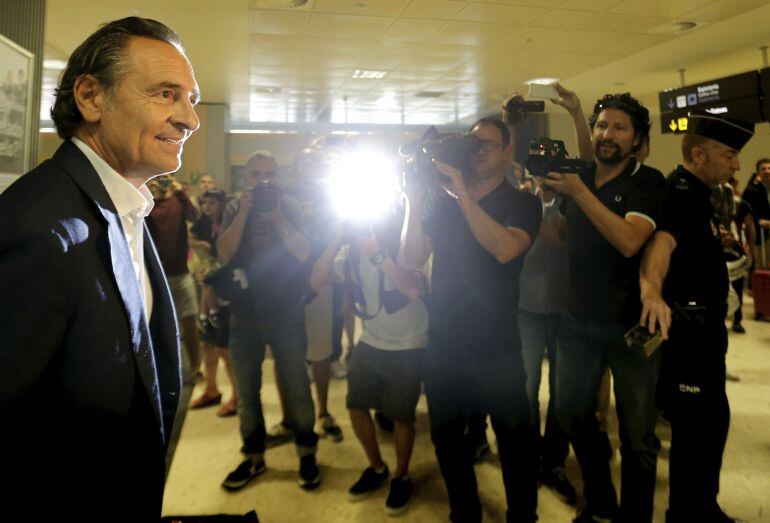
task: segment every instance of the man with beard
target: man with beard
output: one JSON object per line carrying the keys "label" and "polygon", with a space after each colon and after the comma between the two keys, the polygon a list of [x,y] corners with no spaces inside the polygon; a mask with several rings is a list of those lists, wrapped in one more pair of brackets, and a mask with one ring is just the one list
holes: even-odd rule
{"label": "man with beard", "polygon": [[[568,241],[570,283],[568,309],[560,324],[556,406],[558,419],[567,432],[582,469],[586,506],[574,521],[600,521],[618,518],[624,522],[651,521],[659,444],[654,432],[656,415],[654,399],[659,365],[659,354],[647,355],[629,349],[623,334],[637,323],[640,314],[638,274],[641,249],[655,229],[665,181],[660,172],[638,162],[633,156],[648,137],[650,128],[649,112],[628,93],[605,96],[597,102],[589,120],[596,161],[580,174],[550,173],[544,183],[568,197],[555,224]],[[623,489],[619,508],[610,474],[609,459],[595,416],[598,389],[607,366],[612,370],[620,429]]]}
{"label": "man with beard", "polygon": [[[670,380],[665,382],[671,416],[670,492],[666,523],[690,521],[717,523],[738,521],[726,515],[717,504],[721,463],[728,431],[730,413],[725,387],[726,372],[725,359],[728,338],[724,321],[729,283],[719,228],[710,198],[712,189],[726,182],[740,167],[739,152],[754,134],[753,124],[702,113],[689,115],[689,128],[682,141],[683,165],[678,166],[668,178],[661,224],[645,251],[640,274],[641,297],[643,305],[641,323],[654,332],[658,326],[663,337],[669,340],[664,347]],[[699,311],[680,315],[672,326],[670,306],[699,306]]]}

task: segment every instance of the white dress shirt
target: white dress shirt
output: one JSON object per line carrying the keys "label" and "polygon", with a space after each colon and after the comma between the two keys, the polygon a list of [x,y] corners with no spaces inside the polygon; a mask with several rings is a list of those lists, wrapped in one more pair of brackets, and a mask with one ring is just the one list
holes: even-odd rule
{"label": "white dress shirt", "polygon": [[150,213],[154,205],[154,201],[152,195],[146,186],[142,185],[138,189],[117,172],[104,160],[84,142],[76,138],[72,138],[72,142],[83,152],[96,171],[116,209],[121,221],[125,238],[130,249],[134,271],[143,299],[147,322],[149,323],[152,311],[153,300],[151,286],[143,254],[144,220]]}

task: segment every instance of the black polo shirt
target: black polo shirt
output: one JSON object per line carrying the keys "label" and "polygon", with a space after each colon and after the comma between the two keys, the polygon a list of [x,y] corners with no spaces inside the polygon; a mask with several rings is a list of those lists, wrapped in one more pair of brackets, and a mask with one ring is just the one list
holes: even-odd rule
{"label": "black polo shirt", "polygon": [[[619,323],[628,328],[638,322],[641,312],[639,282],[639,267],[643,248],[634,256],[627,258],[603,237],[578,205],[572,199],[565,199],[561,210],[568,223],[568,248],[570,281],[569,312],[579,320],[606,323]],[[631,159],[622,173],[597,189],[595,182],[595,163],[581,173],[581,178],[590,191],[612,212],[622,217],[634,215],[648,219],[655,227],[659,218],[665,179],[659,171]]]}
{"label": "black polo shirt", "polygon": [[[499,263],[475,238],[456,200],[443,194],[435,193],[425,204],[424,231],[431,237],[434,251],[429,306],[429,344],[433,349],[493,354],[501,351],[520,350],[517,314],[519,295],[519,277],[523,264],[523,255],[505,264]],[[520,192],[504,181],[496,188],[476,203],[497,222],[507,227],[520,229],[527,233],[533,242],[538,234],[542,213],[541,202],[531,194]]]}
{"label": "black polo shirt", "polygon": [[669,175],[665,195],[663,213],[659,229],[672,235],[677,243],[671,259],[668,273],[664,286],[664,298],[669,305],[677,304],[684,305],[693,302],[706,307],[709,318],[722,325],[725,316],[729,281],[722,245],[711,199],[711,189],[681,165]]}

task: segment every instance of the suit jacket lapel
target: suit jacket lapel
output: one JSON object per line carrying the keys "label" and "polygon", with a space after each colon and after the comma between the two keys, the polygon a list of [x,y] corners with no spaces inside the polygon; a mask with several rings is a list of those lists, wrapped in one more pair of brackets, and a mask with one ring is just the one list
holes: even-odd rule
{"label": "suit jacket lapel", "polygon": [[171,429],[178,404],[181,386],[180,339],[173,302],[164,272],[155,246],[148,229],[145,223],[144,230],[144,258],[150,280],[153,296],[153,304],[150,322],[150,331],[156,360],[156,364],[161,393],[161,403],[167,440],[170,435]]}

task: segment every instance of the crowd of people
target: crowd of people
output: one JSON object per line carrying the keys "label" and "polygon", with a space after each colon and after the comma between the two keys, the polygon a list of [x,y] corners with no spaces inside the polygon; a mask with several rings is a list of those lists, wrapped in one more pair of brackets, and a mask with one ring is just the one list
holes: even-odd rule
{"label": "crowd of people", "polygon": [[[57,511],[74,512],[84,521],[121,506],[131,521],[158,520],[162,496],[163,460],[181,388],[177,325],[189,367],[186,381],[204,384],[188,408],[218,407],[218,416],[238,416],[243,457],[221,483],[228,492],[241,489],[267,470],[266,450],[293,439],[298,457],[298,483],[306,491],[320,487],[322,479],[316,458],[319,434],[336,443],[344,436],[328,405],[329,382],[345,336],[352,356],[347,367],[346,410],[368,464],[347,494],[354,502],[389,484],[385,513],[401,515],[414,497],[408,469],[415,437],[415,408],[424,391],[438,466],[447,489],[450,521],[477,522],[483,518],[473,464],[488,451],[486,420],[495,432],[510,522],[536,522],[539,483],[552,488],[568,504],[579,498],[563,469],[571,446],[581,469],[584,501],[575,522],[652,522],[659,442],[654,430],[662,412],[672,431],[667,522],[735,522],[717,504],[721,463],[729,424],[729,408],[725,391],[729,281],[738,298],[752,261],[763,259],[770,214],[770,159],[761,159],[741,198],[734,187],[740,151],[753,135],[753,124],[692,111],[682,143],[682,162],[667,177],[648,164],[651,121],[648,110],[630,94],[607,94],[595,102],[587,121],[578,95],[557,84],[558,100],[573,121],[582,169],[531,177],[523,168],[514,174],[515,130],[503,119],[484,117],[468,127],[477,147],[460,165],[434,158],[403,179],[402,191],[382,217],[358,223],[341,219],[333,208],[328,179],[340,159],[357,147],[350,139],[333,136],[316,139],[296,155],[289,180],[279,184],[277,159],[268,151],[257,151],[247,159],[242,189],[231,197],[204,176],[196,203],[171,173],[179,168],[183,142],[199,126],[194,108],[200,94],[176,33],[157,21],[132,17],[104,25],[76,50],[62,76],[52,116],[64,143],[55,155],[0,195],[0,287],[7,298],[0,312],[7,335],[0,356],[0,409],[10,424],[0,440],[13,481],[10,498],[44,466],[64,485],[55,495]],[[262,367],[268,348],[274,361],[283,420],[267,428],[261,403]],[[605,426],[612,382],[619,426],[622,488],[619,496],[610,474],[611,448]],[[122,467],[120,488],[91,483],[97,500],[83,513],[81,484],[63,476],[62,468],[85,480],[107,467]],[[397,460],[389,467],[379,451],[375,420],[392,430]],[[542,435],[538,394],[543,360],[549,359],[547,412]],[[223,361],[233,394],[224,402],[216,380],[219,361]],[[739,302],[730,312],[733,332],[744,332]],[[353,318],[361,323],[361,337],[353,344]],[[646,341],[657,336],[664,341],[660,348]]]}

